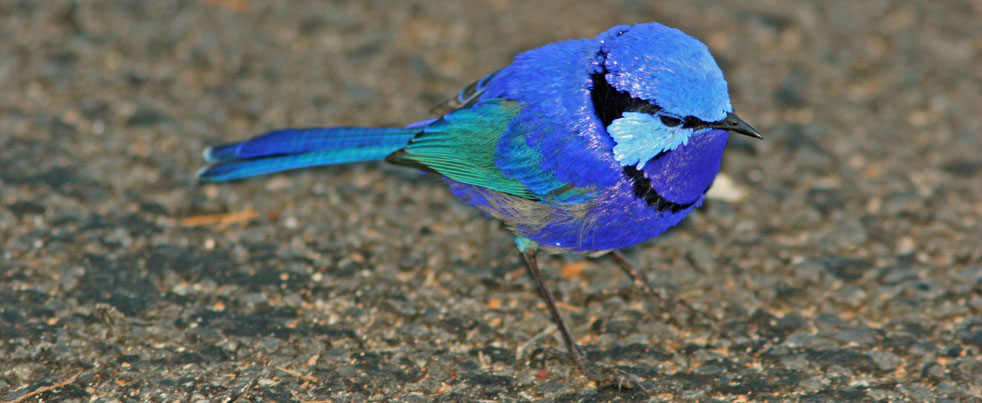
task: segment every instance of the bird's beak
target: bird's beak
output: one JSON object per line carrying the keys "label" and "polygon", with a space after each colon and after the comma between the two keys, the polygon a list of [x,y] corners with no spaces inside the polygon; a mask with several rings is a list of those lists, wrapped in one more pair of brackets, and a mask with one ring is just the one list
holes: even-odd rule
{"label": "bird's beak", "polygon": [[733,132],[760,139],[764,139],[763,138],[759,131],[752,126],[741,119],[734,113],[730,112],[723,121],[712,123],[709,126],[716,129],[727,130]]}

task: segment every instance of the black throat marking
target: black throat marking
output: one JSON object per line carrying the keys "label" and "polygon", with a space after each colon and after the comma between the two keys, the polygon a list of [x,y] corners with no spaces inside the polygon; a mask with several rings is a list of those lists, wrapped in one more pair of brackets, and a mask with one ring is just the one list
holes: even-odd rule
{"label": "black throat marking", "polygon": [[651,182],[642,171],[633,166],[625,166],[623,169],[624,174],[633,184],[633,192],[635,197],[644,201],[649,206],[661,211],[666,209],[674,213],[683,210],[687,209],[694,205],[695,201],[689,203],[681,204],[669,201],[659,194],[654,188]]}
{"label": "black throat marking", "polygon": [[[615,120],[622,117],[624,112],[638,112],[652,114],[659,112],[660,107],[644,100],[633,97],[629,94],[616,89],[606,80],[607,68],[603,65],[607,55],[600,51],[597,55],[597,59],[601,65],[601,71],[591,74],[592,83],[591,98],[596,115],[602,123],[605,129]],[[649,206],[661,211],[666,209],[674,213],[691,207],[695,202],[683,204],[675,203],[666,199],[655,190],[649,178],[640,170],[633,166],[625,166],[622,173],[633,185],[633,192],[635,197],[642,200]],[[652,160],[660,158],[667,152],[663,152],[655,156]]]}

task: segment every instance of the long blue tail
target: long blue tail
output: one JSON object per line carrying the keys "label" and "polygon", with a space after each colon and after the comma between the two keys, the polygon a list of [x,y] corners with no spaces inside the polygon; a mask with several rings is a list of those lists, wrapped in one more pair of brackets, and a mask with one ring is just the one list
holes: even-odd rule
{"label": "long blue tail", "polygon": [[365,161],[382,160],[388,155],[406,145],[421,129],[335,127],[308,129],[287,129],[272,131],[245,141],[206,148],[203,154],[209,165],[197,173],[200,181],[226,181],[287,170],[313,166]]}

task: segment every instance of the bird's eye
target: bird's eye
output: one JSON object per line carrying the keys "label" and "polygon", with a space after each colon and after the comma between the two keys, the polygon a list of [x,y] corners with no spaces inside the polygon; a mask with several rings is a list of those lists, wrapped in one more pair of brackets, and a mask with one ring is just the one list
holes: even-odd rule
{"label": "bird's eye", "polygon": [[680,126],[683,122],[682,120],[674,117],[663,115],[661,115],[660,118],[661,122],[665,125],[669,127],[675,127]]}

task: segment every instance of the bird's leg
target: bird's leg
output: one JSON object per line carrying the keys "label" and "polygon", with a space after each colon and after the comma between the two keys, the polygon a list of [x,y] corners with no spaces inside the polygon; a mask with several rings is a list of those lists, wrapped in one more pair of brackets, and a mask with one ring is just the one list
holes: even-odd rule
{"label": "bird's leg", "polygon": [[596,364],[589,360],[576,343],[568,326],[557,308],[553,294],[547,286],[538,265],[536,255],[536,246],[534,242],[520,237],[516,242],[525,261],[529,272],[537,284],[540,294],[545,301],[553,320],[557,324],[571,359],[580,371],[589,379],[597,383],[615,385],[619,387],[643,389],[640,385],[637,377],[614,368],[607,367]]}
{"label": "bird's leg", "polygon": [[671,302],[682,306],[689,311],[697,314],[705,321],[710,321],[708,315],[694,308],[685,301],[681,299],[672,299],[662,294],[650,281],[646,275],[638,270],[635,265],[623,256],[619,251],[615,250],[608,253],[616,263],[632,280],[634,286],[641,289],[644,293],[654,297],[663,305],[667,302]]}
{"label": "bird's leg", "polygon": [[667,301],[669,298],[664,295],[656,289],[656,288],[650,281],[645,274],[640,272],[637,268],[618,251],[615,250],[608,253],[616,263],[632,280],[634,286],[640,289],[645,293],[654,297],[661,301]]}

